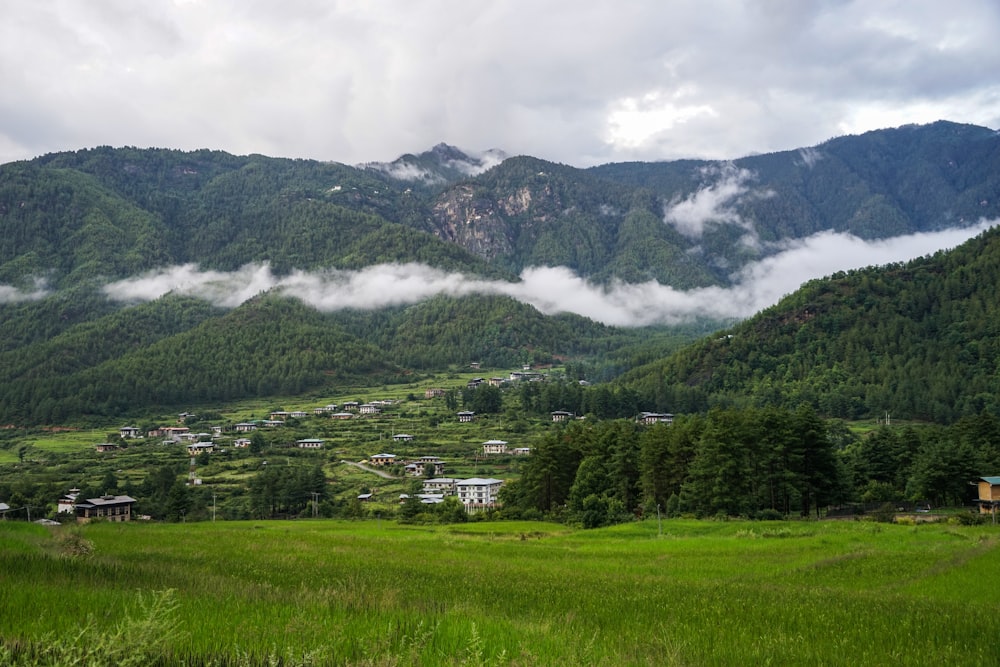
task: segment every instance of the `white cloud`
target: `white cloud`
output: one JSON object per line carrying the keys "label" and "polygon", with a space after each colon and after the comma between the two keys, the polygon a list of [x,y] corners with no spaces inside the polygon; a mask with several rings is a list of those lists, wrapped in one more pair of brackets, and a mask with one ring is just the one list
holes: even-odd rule
{"label": "white cloud", "polygon": [[691,238],[700,238],[703,234],[708,223],[732,223],[753,231],[751,226],[743,221],[737,212],[732,208],[744,194],[750,192],[749,182],[755,177],[749,170],[735,167],[730,163],[702,170],[703,175],[717,177],[716,181],[683,198],[677,197],[665,206],[664,221],[673,225],[681,233]]}
{"label": "white cloud", "polygon": [[974,227],[908,235],[879,241],[866,241],[847,234],[827,232],[787,243],[782,252],[740,270],[731,288],[713,287],[682,291],[654,282],[639,284],[615,283],[607,287],[592,284],[564,267],[537,267],[524,270],[519,283],[481,280],[416,264],[383,264],[356,271],[295,272],[285,277],[275,277],[267,265],[249,265],[233,273],[200,271],[192,265],[178,266],[110,284],[104,288],[109,298],[121,301],[151,300],[170,292],[195,296],[224,307],[233,307],[261,292],[271,290],[295,297],[325,313],[349,308],[371,309],[416,303],[436,295],[503,294],[531,305],[546,314],[575,313],[609,325],[634,326],[681,323],[699,317],[721,319],[746,318],[775,303],[805,282],[844,270],[908,260],[958,245],[996,223],[984,221]]}
{"label": "white cloud", "polygon": [[421,181],[431,184],[444,182],[443,178],[415,164],[407,162],[400,163],[370,163],[361,166],[380,171],[392,178],[399,180],[412,182]]}
{"label": "white cloud", "polygon": [[661,135],[700,116],[719,117],[718,113],[708,104],[687,105],[682,103],[683,92],[674,95],[672,99],[665,99],[664,91],[651,91],[639,98],[627,97],[615,102],[607,119],[606,142],[612,146],[613,150],[627,150],[639,148]]}
{"label": "white cloud", "polygon": [[44,298],[50,294],[43,280],[35,280],[34,289],[26,291],[13,286],[0,284],[0,304],[18,303],[18,302],[39,300]]}

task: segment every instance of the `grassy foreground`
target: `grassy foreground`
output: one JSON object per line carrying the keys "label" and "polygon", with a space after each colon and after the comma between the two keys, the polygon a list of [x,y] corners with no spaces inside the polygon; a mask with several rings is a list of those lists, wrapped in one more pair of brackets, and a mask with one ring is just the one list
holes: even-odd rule
{"label": "grassy foreground", "polygon": [[105,524],[53,529],[22,523],[0,522],[0,664],[58,664],[73,652],[96,656],[79,664],[145,664],[228,665],[727,665],[766,664],[853,665],[995,665],[1000,623],[996,605],[1000,531],[995,528],[936,525],[901,526],[854,522],[780,523],[664,521],[661,535],[655,520],[588,532],[542,523],[477,523],[429,528],[396,525],[390,522],[260,521],[188,524]]}

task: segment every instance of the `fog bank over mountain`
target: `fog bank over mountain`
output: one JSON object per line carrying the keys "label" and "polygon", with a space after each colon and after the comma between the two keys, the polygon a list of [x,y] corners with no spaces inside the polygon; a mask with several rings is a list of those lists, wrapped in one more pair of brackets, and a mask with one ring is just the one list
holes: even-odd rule
{"label": "fog bank over mountain", "polygon": [[[125,302],[149,301],[171,292],[193,296],[230,309],[261,293],[273,290],[299,299],[323,312],[347,309],[373,309],[417,303],[438,295],[503,294],[533,306],[545,314],[574,313],[610,325],[629,327],[662,324],[676,324],[702,317],[722,320],[745,318],[772,305],[806,281],[846,270],[905,261],[953,247],[992,227],[997,221],[982,220],[976,225],[937,232],[912,234],[869,242],[848,234],[824,232],[799,240],[785,242],[783,251],[740,270],[731,287],[709,287],[683,291],[651,281],[635,285],[616,281],[606,287],[589,282],[564,267],[534,267],[522,271],[520,282],[481,280],[415,263],[374,265],[358,271],[331,270],[316,272],[296,271],[277,277],[266,263],[248,264],[235,272],[201,271],[196,264],[169,267],[105,285],[104,292],[113,300]],[[16,301],[18,291],[4,287],[0,300]]]}

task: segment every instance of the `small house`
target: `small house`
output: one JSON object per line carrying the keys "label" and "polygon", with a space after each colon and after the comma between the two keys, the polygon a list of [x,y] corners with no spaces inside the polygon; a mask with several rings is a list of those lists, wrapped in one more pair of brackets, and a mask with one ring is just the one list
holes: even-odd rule
{"label": "small house", "polygon": [[370,457],[370,461],[372,465],[381,466],[393,465],[396,461],[396,454],[380,453]]}
{"label": "small house", "polygon": [[669,413],[641,412],[636,420],[642,424],[651,425],[659,423],[672,424],[674,415]]}
{"label": "small house", "polygon": [[475,412],[471,411],[461,411],[457,413],[458,421],[464,423],[473,421],[475,417]]}
{"label": "small house", "polygon": [[381,412],[381,408],[374,403],[366,403],[359,406],[358,409],[359,414],[366,415],[376,415]]}
{"label": "small house", "polygon": [[203,453],[212,453],[214,450],[214,443],[208,442],[195,442],[188,444],[187,449],[189,455],[193,457]]}
{"label": "small house", "polygon": [[995,514],[998,506],[1000,506],[1000,476],[980,477],[977,483],[978,489],[978,497],[977,502],[979,505],[980,513],[985,514],[991,513]]}
{"label": "small house", "polygon": [[456,483],[460,480],[453,478],[431,478],[423,481],[423,493],[438,493],[448,495],[454,495]]}
{"label": "small house", "polygon": [[118,449],[118,445],[111,443],[100,443],[96,445],[96,451],[100,453],[114,452]]}
{"label": "small house", "polygon": [[413,435],[404,433],[399,433],[401,434],[396,434],[392,436],[393,440],[397,442],[409,442],[413,441],[414,437]]}
{"label": "small house", "polygon": [[297,448],[308,449],[321,449],[323,446],[325,441],[323,439],[310,438],[306,439],[301,439],[296,441]]}
{"label": "small house", "polygon": [[79,492],[79,488],[73,488],[66,494],[60,497],[57,501],[57,513],[73,513],[75,505]]}
{"label": "small house", "polygon": [[233,443],[234,448],[248,448],[252,443],[251,439],[247,438],[237,438]]}
{"label": "small house", "polygon": [[423,477],[426,473],[429,467],[433,469],[433,474],[437,475],[444,472],[444,463],[436,456],[423,456],[416,460],[406,464],[405,469],[405,473],[410,476]]}
{"label": "small house", "polygon": [[562,422],[572,418],[574,415],[570,412],[561,410],[557,410],[550,413],[551,419],[554,422]]}
{"label": "small house", "polygon": [[257,429],[257,424],[252,422],[242,422],[234,425],[234,430],[239,433],[244,433],[251,432]]}
{"label": "small house", "polygon": [[124,426],[120,428],[120,437],[123,439],[137,438],[141,437],[142,433],[140,429],[136,427],[132,426]]}
{"label": "small house", "polygon": [[507,442],[502,440],[490,440],[483,443],[483,453],[487,455],[492,455],[507,454]]}
{"label": "small house", "polygon": [[164,427],[158,430],[158,434],[163,436],[166,440],[179,441],[182,435],[190,432],[189,427]]}

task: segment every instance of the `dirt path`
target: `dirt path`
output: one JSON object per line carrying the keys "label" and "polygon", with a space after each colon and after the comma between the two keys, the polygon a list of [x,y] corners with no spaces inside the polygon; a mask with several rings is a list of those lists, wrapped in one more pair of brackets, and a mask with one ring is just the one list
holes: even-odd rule
{"label": "dirt path", "polygon": [[361,463],[341,460],[341,463],[353,466],[365,471],[370,472],[386,479],[399,479],[399,478],[383,471],[372,468]]}

